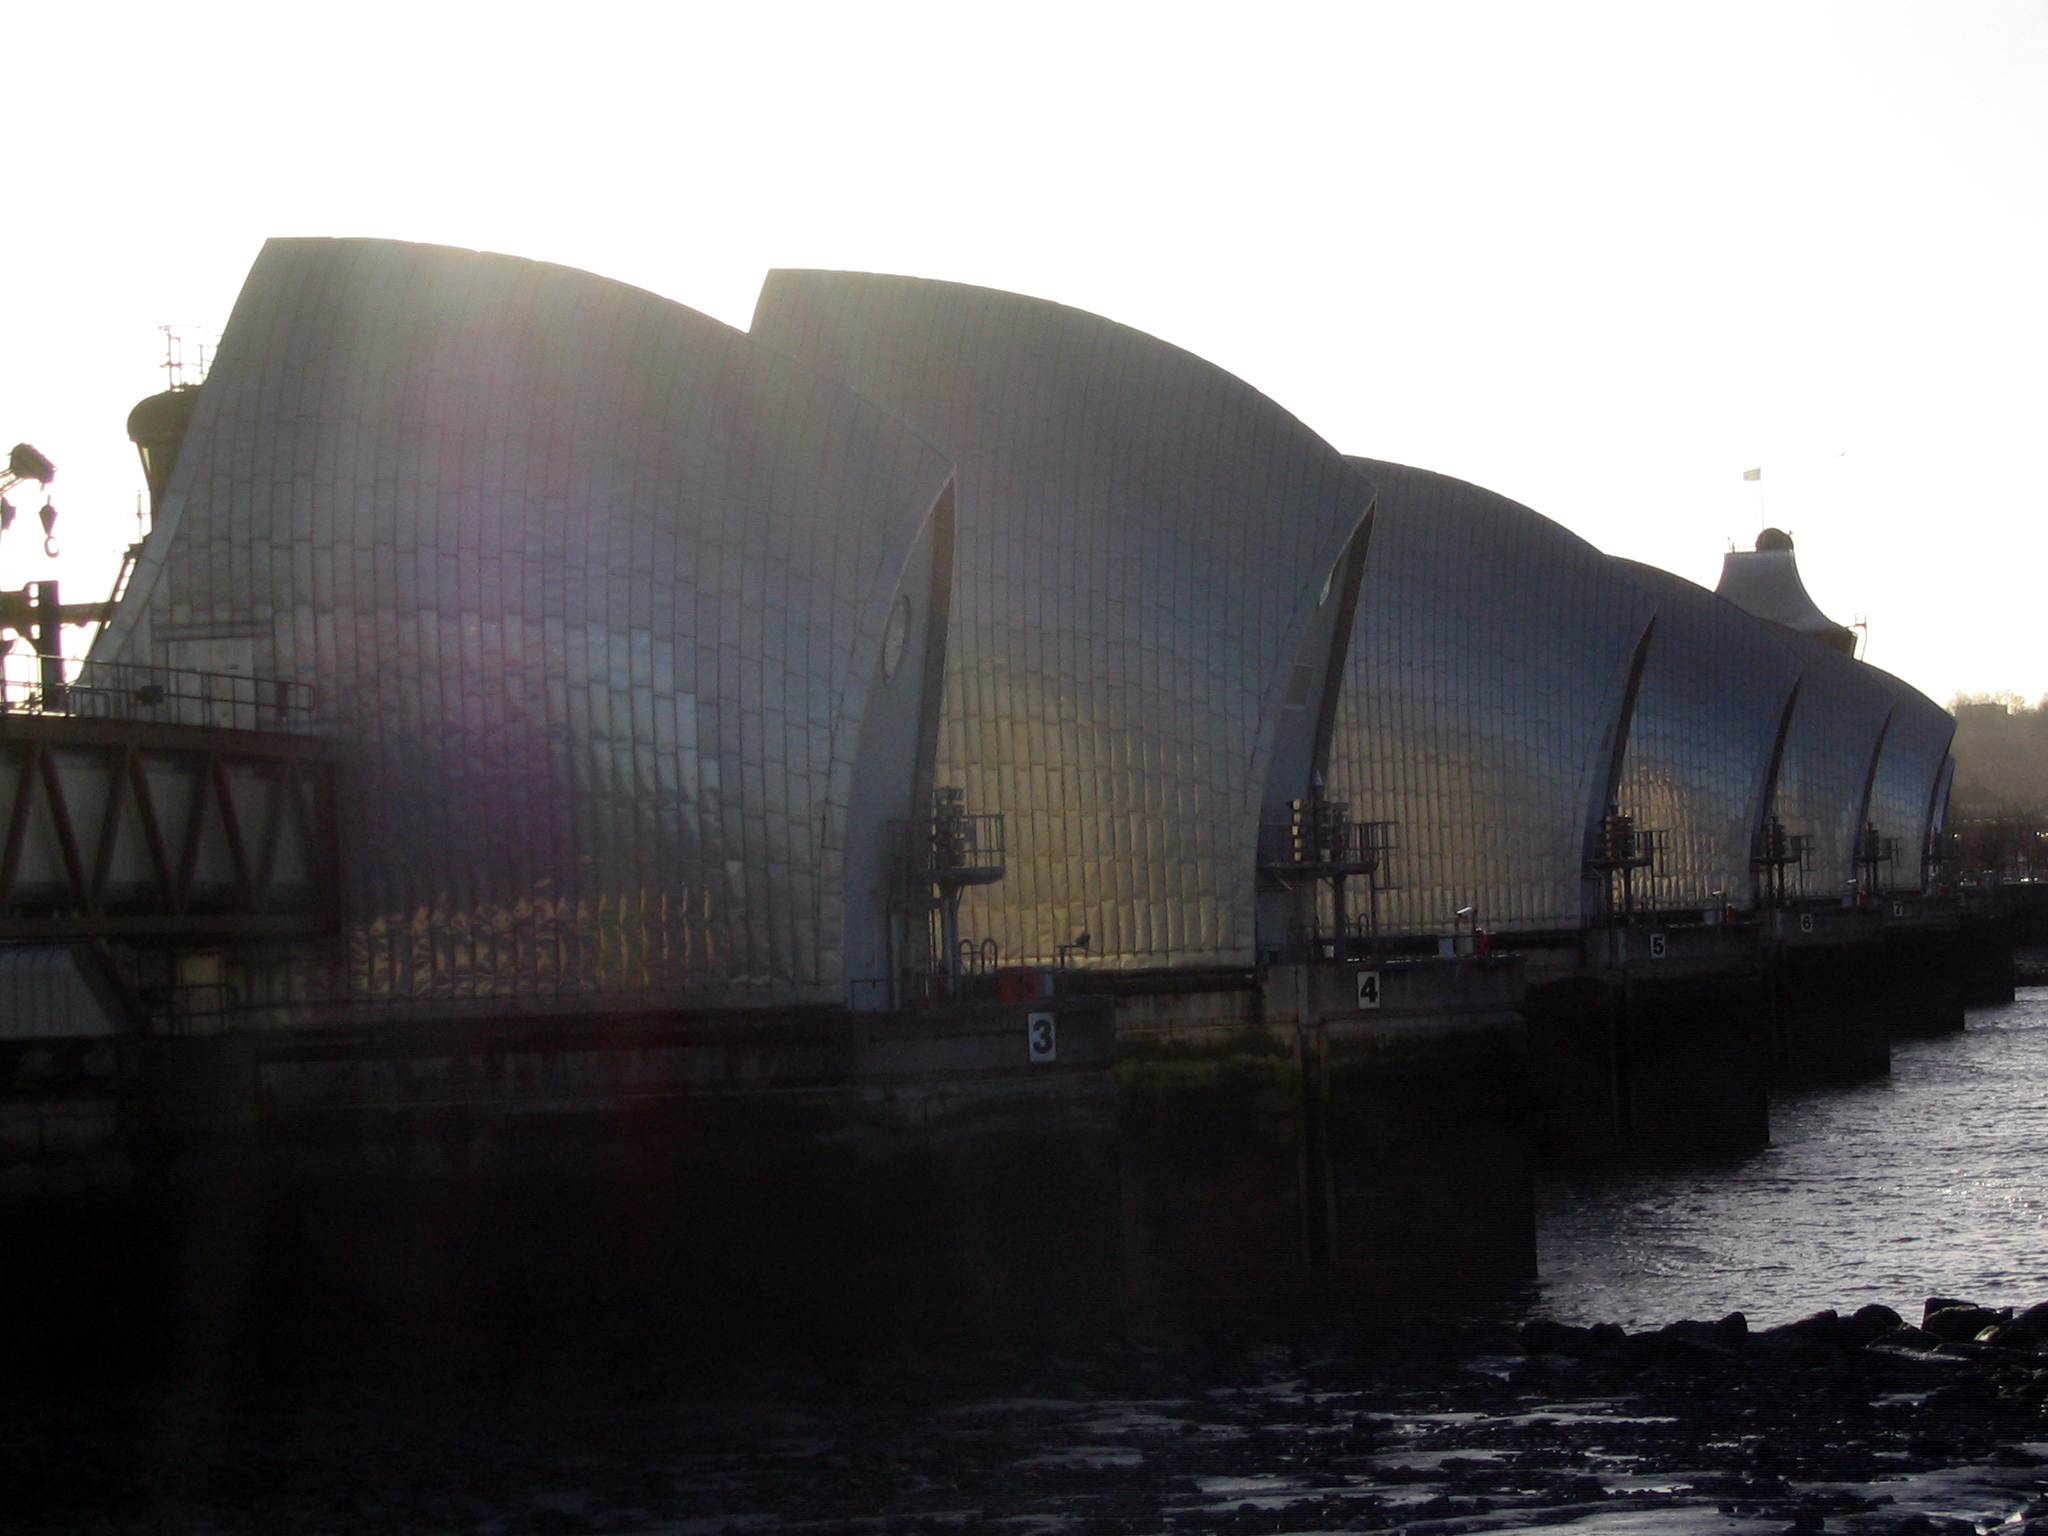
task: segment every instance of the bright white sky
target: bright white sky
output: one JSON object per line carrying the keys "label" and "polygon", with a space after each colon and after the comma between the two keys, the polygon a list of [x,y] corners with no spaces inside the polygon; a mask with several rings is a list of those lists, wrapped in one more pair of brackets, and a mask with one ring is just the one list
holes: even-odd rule
{"label": "bright white sky", "polygon": [[6,34],[9,220],[0,263],[11,311],[0,388],[0,446],[26,438],[57,461],[63,557],[43,558],[31,494],[0,553],[0,583],[62,576],[73,600],[100,595],[134,526],[140,471],[122,428],[128,406],[160,385],[161,323],[222,328],[247,265],[267,235],[372,235],[471,246],[561,262],[641,285],[742,326],[769,266],[820,266],[946,277],[1044,296],[1119,319],[1209,357],[1278,399],[1342,449],[1439,469],[1523,500],[1605,548],[1713,584],[1728,540],[1754,538],[1758,465],[1770,520],[1795,532],[1809,589],[1834,617],[1869,616],[1869,657],[1945,701],[1956,690],[2048,693],[2038,614],[2048,540],[2040,462],[2048,389],[2048,0],[1727,3],[1069,4],[454,5],[96,4],[78,0],[12,12]]}

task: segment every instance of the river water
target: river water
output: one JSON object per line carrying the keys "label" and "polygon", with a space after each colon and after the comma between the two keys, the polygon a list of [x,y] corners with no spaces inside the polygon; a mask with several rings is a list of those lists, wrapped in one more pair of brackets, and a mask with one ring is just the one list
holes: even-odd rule
{"label": "river water", "polygon": [[1777,1095],[1771,1106],[1772,1146],[1748,1158],[1673,1169],[1581,1172],[1546,1177],[1538,1185],[1539,1311],[1562,1320],[1652,1327],[1680,1317],[1716,1317],[1737,1309],[1764,1327],[1831,1306],[1845,1312],[1871,1301],[1892,1305],[1915,1322],[1924,1297],[1939,1294],[2016,1307],[2048,1299],[2048,988],[2027,988],[2009,1006],[1973,1011],[1963,1034],[1894,1044],[1891,1077],[1866,1084]]}

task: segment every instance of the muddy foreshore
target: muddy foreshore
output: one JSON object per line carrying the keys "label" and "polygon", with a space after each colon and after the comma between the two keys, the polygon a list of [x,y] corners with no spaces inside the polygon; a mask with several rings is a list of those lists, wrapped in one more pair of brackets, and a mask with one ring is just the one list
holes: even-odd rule
{"label": "muddy foreshore", "polygon": [[431,1373],[208,1389],[145,1382],[13,1383],[0,1392],[10,1428],[0,1448],[0,1529],[22,1533],[631,1532],[694,1536],[726,1531],[1429,1532],[1565,1528],[1585,1532],[2015,1532],[2048,1505],[2048,1305],[2011,1316],[1930,1303],[1911,1328],[1880,1307],[1751,1332],[1740,1315],[1630,1334],[1613,1327],[1412,1323],[1287,1344],[1220,1338],[1189,1348],[1122,1347],[1085,1353],[916,1356],[825,1362],[738,1360],[434,1379]]}

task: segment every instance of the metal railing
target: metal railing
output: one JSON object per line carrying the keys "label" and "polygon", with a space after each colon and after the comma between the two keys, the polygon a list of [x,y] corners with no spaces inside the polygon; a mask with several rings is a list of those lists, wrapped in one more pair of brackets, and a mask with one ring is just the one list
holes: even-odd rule
{"label": "metal railing", "polygon": [[1282,875],[1375,874],[1382,869],[1392,848],[1393,821],[1356,821],[1349,819],[1347,804],[1315,798],[1290,802],[1287,820],[1266,822],[1259,829],[1258,862],[1266,872]]}
{"label": "metal railing", "polygon": [[1000,881],[1006,870],[1006,838],[1003,812],[966,812],[961,794],[957,789],[935,791],[932,816],[888,823],[895,880],[905,898],[913,904],[926,903],[934,886],[942,890]]}
{"label": "metal railing", "polygon": [[1752,872],[1758,877],[1758,891],[1761,899],[1773,905],[1782,905],[1801,890],[1805,872],[1811,868],[1814,840],[1811,834],[1790,832],[1776,815],[1768,818],[1757,837],[1751,861]]}
{"label": "metal railing", "polygon": [[943,786],[932,791],[928,815],[887,823],[891,868],[889,906],[892,1005],[921,1001],[927,975],[951,997],[960,996],[963,979],[997,960],[992,940],[980,946],[963,940],[959,931],[959,907],[965,889],[1001,880],[1007,871],[1005,823],[1002,812],[968,812],[962,789]]}
{"label": "metal railing", "polygon": [[1667,840],[1665,830],[1640,827],[1633,816],[1610,804],[1592,836],[1584,864],[1586,874],[1601,880],[1604,920],[1625,919],[1635,911],[1640,899],[1648,895],[1650,883],[1663,871]]}
{"label": "metal railing", "polygon": [[1601,819],[1585,862],[1589,872],[1608,874],[1641,870],[1654,873],[1661,864],[1666,844],[1664,830],[1639,827],[1632,815],[1611,809]]}
{"label": "metal railing", "polygon": [[1857,833],[1854,848],[1854,860],[1858,873],[1859,884],[1864,891],[1874,893],[1881,888],[1881,872],[1884,866],[1895,864],[1898,859],[1899,839],[1881,834],[1876,825],[1867,825]]}
{"label": "metal railing", "polygon": [[88,719],[129,720],[230,729],[301,732],[313,730],[317,717],[317,690],[310,684],[285,680],[10,652],[0,656],[0,712]]}

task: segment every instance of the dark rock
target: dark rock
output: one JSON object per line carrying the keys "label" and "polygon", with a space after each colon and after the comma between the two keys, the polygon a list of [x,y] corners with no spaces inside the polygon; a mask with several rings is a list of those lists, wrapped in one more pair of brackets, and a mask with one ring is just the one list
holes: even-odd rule
{"label": "dark rock", "polygon": [[1626,1343],[1628,1335],[1617,1323],[1594,1324],[1588,1331],[1586,1343],[1587,1356],[1611,1355],[1620,1351]]}
{"label": "dark rock", "polygon": [[1871,1304],[1860,1308],[1841,1323],[1840,1338],[1845,1347],[1853,1349],[1863,1347],[1874,1340],[1903,1326],[1903,1319],[1896,1311],[1880,1304]]}
{"label": "dark rock", "polygon": [[1771,1335],[1800,1335],[1833,1344],[1839,1340],[1842,1320],[1834,1309],[1827,1309],[1762,1332]]}
{"label": "dark rock", "polygon": [[1786,1460],[1784,1448],[1769,1440],[1762,1440],[1747,1448],[1743,1458],[1746,1471],[1754,1477],[1768,1477],[1777,1474],[1784,1465]]}
{"label": "dark rock", "polygon": [[1927,1461],[1943,1461],[1953,1459],[1959,1454],[1960,1448],[1957,1442],[1948,1436],[1932,1433],[1922,1433],[1908,1438],[1905,1448],[1909,1455]]}
{"label": "dark rock", "polygon": [[2030,1348],[2048,1338],[2048,1303],[2040,1303],[2026,1309],[2015,1316],[2006,1326],[1998,1341],[2011,1347]]}
{"label": "dark rock", "polygon": [[1681,1320],[1667,1325],[1655,1335],[1668,1352],[1682,1356],[1691,1351],[1718,1357],[1730,1357],[1740,1352],[1746,1339],[1746,1320],[1738,1313],[1731,1315],[1741,1331],[1729,1326],[1729,1319],[1711,1323],[1697,1320]]}
{"label": "dark rock", "polygon": [[1945,1297],[1928,1297],[1923,1304],[1923,1328],[1928,1319],[1937,1311],[1960,1307],[1975,1307],[1976,1303],[1962,1299]]}
{"label": "dark rock", "polygon": [[1557,1353],[1533,1352],[1524,1357],[1510,1372],[1508,1379],[1516,1385],[1524,1384],[1537,1385],[1562,1377],[1570,1376],[1583,1371],[1585,1365],[1579,1356]]}
{"label": "dark rock", "polygon": [[2007,1364],[2013,1357],[2012,1352],[1995,1345],[1980,1343],[1973,1339],[1940,1340],[1936,1348],[1941,1355],[1961,1360]]}
{"label": "dark rock", "polygon": [[1325,1390],[1359,1386],[1371,1378],[1371,1370],[1367,1364],[1355,1356],[1346,1354],[1334,1354],[1312,1361],[1301,1368],[1302,1379],[1309,1386]]}
{"label": "dark rock", "polygon": [[1904,1349],[1922,1353],[1932,1351],[1941,1341],[1931,1334],[1919,1328],[1902,1325],[1870,1340],[1869,1345],[1897,1349]]}
{"label": "dark rock", "polygon": [[1928,1313],[1923,1326],[1925,1331],[1944,1341],[1972,1341],[1984,1329],[2009,1319],[1992,1309],[1967,1304],[1945,1307]]}
{"label": "dark rock", "polygon": [[1413,1363],[1426,1361],[1449,1362],[1468,1347],[1465,1340],[1438,1324],[1425,1320],[1416,1320],[1396,1324],[1387,1331],[1383,1347],[1385,1355],[1390,1361]]}
{"label": "dark rock", "polygon": [[1549,1354],[1581,1356],[1589,1352],[1588,1343],[1593,1330],[1541,1319],[1524,1323],[1519,1332],[1520,1346],[1530,1354]]}
{"label": "dark rock", "polygon": [[1622,1361],[1631,1366],[1640,1366],[1661,1358],[1666,1340],[1665,1331],[1644,1332],[1624,1335],[1615,1352]]}
{"label": "dark rock", "polygon": [[1793,1331],[1783,1327],[1763,1331],[1751,1337],[1750,1351],[1764,1360],[1781,1365],[1792,1366],[1818,1365],[1840,1358],[1840,1353],[1829,1339],[1810,1331]]}
{"label": "dark rock", "polygon": [[1814,1364],[1833,1357],[1845,1344],[1844,1334],[1848,1324],[1830,1309],[1791,1322],[1762,1330],[1750,1336],[1750,1344],[1767,1358],[1786,1364]]}
{"label": "dark rock", "polygon": [[1930,1392],[1926,1400],[1927,1408],[1934,1411],[1960,1411],[1966,1416],[1973,1416],[1979,1411],[1992,1406],[1996,1401],[1996,1391],[1988,1382],[1978,1379],[1965,1379],[1942,1386]]}
{"label": "dark rock", "polygon": [[1525,1353],[1525,1345],[1516,1333],[1496,1326],[1471,1330],[1458,1339],[1457,1353],[1461,1355],[1514,1356]]}

